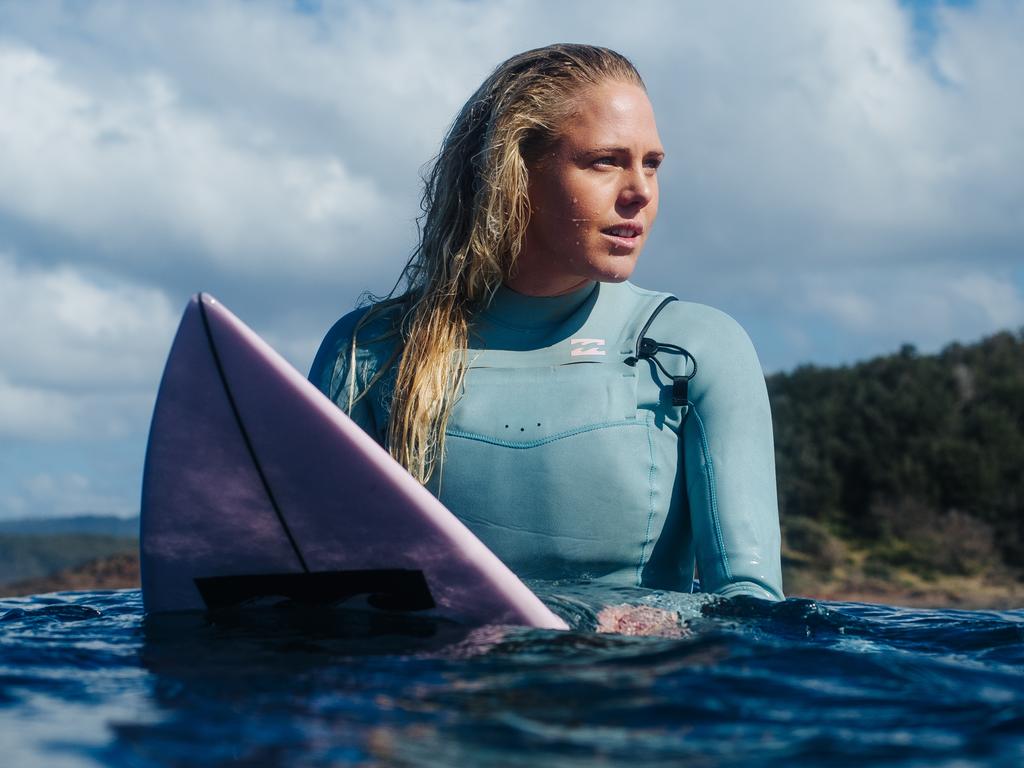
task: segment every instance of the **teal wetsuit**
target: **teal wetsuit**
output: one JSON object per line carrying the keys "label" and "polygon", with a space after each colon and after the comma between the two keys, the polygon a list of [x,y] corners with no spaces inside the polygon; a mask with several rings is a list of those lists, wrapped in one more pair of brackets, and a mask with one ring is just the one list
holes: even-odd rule
{"label": "teal wetsuit", "polygon": [[[427,487],[522,578],[598,579],[608,583],[690,591],[696,561],[703,592],[782,599],[780,546],[771,419],[763,375],[748,336],[732,318],[707,306],[675,300],[663,306],[644,336],[687,349],[699,367],[688,388],[689,408],[673,404],[671,379],[649,358],[630,365],[640,331],[668,295],[642,290],[627,282],[591,284],[571,294],[550,298],[527,297],[502,288],[472,325],[464,390],[452,411],[447,428],[446,456]],[[327,335],[313,363],[310,379],[344,410],[349,399],[351,333],[364,308],[344,316]],[[360,329],[355,372],[356,393],[393,356],[396,340],[382,317]],[[353,408],[352,419],[384,445],[394,365]],[[662,351],[655,356],[670,375],[683,376],[694,368],[685,355]]]}

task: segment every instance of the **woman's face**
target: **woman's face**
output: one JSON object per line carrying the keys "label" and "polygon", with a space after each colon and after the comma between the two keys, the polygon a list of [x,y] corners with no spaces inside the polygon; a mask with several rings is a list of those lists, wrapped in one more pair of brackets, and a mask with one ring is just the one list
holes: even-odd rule
{"label": "woman's face", "polygon": [[553,149],[529,167],[530,219],[516,269],[508,284],[513,290],[530,295],[549,296],[566,293],[591,281],[619,282],[629,277],[654,222],[658,206],[657,169],[664,155],[651,105],[643,88],[624,82],[610,81],[586,90]]}

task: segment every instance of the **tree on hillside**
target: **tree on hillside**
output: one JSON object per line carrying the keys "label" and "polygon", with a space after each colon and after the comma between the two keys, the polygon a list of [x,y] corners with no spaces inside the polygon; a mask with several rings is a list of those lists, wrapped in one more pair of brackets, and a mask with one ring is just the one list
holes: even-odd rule
{"label": "tree on hillside", "polygon": [[[972,345],[951,344],[936,355],[921,355],[907,344],[898,353],[831,370],[808,365],[769,377],[768,384],[774,414],[780,502],[782,517],[811,519],[845,537],[870,545],[903,545],[911,558],[926,556],[928,548],[956,553],[958,544],[969,549],[993,534],[1003,560],[1011,564],[1024,563],[1024,331],[999,333]],[[977,558],[965,557],[963,567]],[[941,556],[943,563],[956,558]]]}

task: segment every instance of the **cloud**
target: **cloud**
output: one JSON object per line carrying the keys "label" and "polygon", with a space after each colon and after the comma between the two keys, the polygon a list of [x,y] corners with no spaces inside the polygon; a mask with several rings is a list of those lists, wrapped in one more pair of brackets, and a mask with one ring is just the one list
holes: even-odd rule
{"label": "cloud", "polygon": [[951,286],[953,296],[980,313],[988,325],[1000,328],[1012,328],[1024,325],[1024,298],[1007,276],[1001,280],[987,274],[976,273],[966,275]]}
{"label": "cloud", "polygon": [[30,513],[35,516],[62,517],[83,514],[108,514],[127,517],[138,513],[138,506],[115,494],[111,494],[96,488],[90,478],[74,472],[61,474],[39,473],[23,479],[14,493],[10,493],[0,499],[0,517],[7,518],[25,517]]}
{"label": "cloud", "polygon": [[78,435],[114,436],[143,430],[159,376],[178,318],[178,311],[160,291],[114,277],[90,276],[69,266],[46,268],[21,265],[12,256],[0,254],[0,302],[7,322],[0,324],[0,435],[32,439],[61,438]]}
{"label": "cloud", "polygon": [[0,254],[0,303],[11,322],[0,324],[0,359],[7,374],[19,381],[78,388],[84,390],[149,384],[165,356],[180,312],[161,291],[113,276],[91,274],[67,265],[49,269],[17,262],[13,256]]}
{"label": "cloud", "polygon": [[[671,53],[652,59],[651,87],[670,151],[669,168],[678,163],[682,173],[665,181],[676,202],[662,231],[697,257],[732,268],[770,259],[780,269],[821,269],[826,263],[842,271],[852,260],[860,264],[963,259],[969,247],[975,257],[1004,264],[1019,257],[1024,231],[1024,178],[1005,170],[1024,164],[1024,107],[1004,92],[1024,63],[1024,46],[985,47],[986,39],[1024,39],[1024,10],[1017,4],[983,3],[974,9],[944,9],[942,30],[928,59],[915,50],[909,17],[894,3],[784,3],[745,5],[741,19],[730,4],[710,4],[698,15],[690,5],[678,13],[693,16]],[[733,275],[733,284],[743,291],[742,275]]]}
{"label": "cloud", "polygon": [[0,48],[0,98],[9,117],[0,123],[0,206],[6,213],[127,257],[158,244],[155,250],[166,252],[168,245],[221,265],[271,273],[324,259],[333,253],[341,236],[363,238],[382,211],[382,199],[373,180],[352,174],[338,156],[291,150],[252,129],[230,135],[217,121],[182,104],[173,81],[159,72],[134,73],[113,93],[71,83],[60,63],[28,47],[9,44]]}
{"label": "cloud", "polygon": [[[7,45],[23,76],[4,102],[20,97],[9,154],[39,157],[43,147],[55,158],[40,174],[36,165],[0,182],[0,208],[79,237],[84,251],[138,275],[140,248],[150,250],[147,277],[169,286],[182,271],[239,286],[264,307],[271,279],[289,284],[288,298],[321,307],[329,298],[323,286],[344,287],[346,295],[390,284],[411,244],[418,167],[433,153],[447,122],[490,67],[512,52],[558,39],[586,39],[619,47],[638,61],[651,87],[669,155],[663,178],[663,213],[639,276],[671,290],[698,290],[697,299],[718,298],[679,276],[678,253],[702,260],[710,285],[727,276],[732,295],[740,298],[749,287],[743,271],[769,257],[780,269],[805,269],[928,258],[956,262],[967,249],[1002,264],[1018,256],[1024,232],[1024,181],[1004,169],[1024,164],[1024,110],[1010,96],[1014,73],[1024,64],[1024,10],[1004,2],[936,10],[931,48],[917,46],[912,16],[894,2],[753,4],[648,1],[637,6],[645,25],[608,29],[612,3],[550,6],[539,2],[396,2],[386,8],[327,3],[316,13],[296,13],[277,2],[151,5],[111,1],[9,13],[8,25],[32,42]],[[58,32],[70,24],[104,45],[83,45]],[[37,125],[55,126],[44,147]]]}
{"label": "cloud", "polygon": [[[0,435],[12,445],[78,446],[59,467],[19,465],[19,476],[83,477],[98,485],[83,456],[118,452],[124,500],[137,498],[138,463],[157,383],[181,308],[192,291],[210,290],[304,370],[323,332],[364,289],[388,290],[413,244],[420,172],[458,108],[493,66],[512,53],[558,40],[581,40],[617,47],[637,62],[649,86],[669,158],[661,171],[661,214],[635,277],[636,283],[721,307],[745,323],[770,371],[804,361],[843,362],[893,349],[906,340],[925,350],[1023,323],[1020,267],[1024,257],[1024,115],[1017,74],[1024,66],[1024,5],[995,0],[909,11],[895,0],[838,3],[798,0],[764,3],[640,0],[625,25],[613,2],[398,0],[384,5],[325,2],[301,14],[285,2],[154,3],[104,2],[0,3]],[[74,482],[53,480],[71,494]]]}
{"label": "cloud", "polygon": [[72,398],[62,392],[12,384],[5,375],[0,374],[0,436],[27,439],[40,439],[66,438],[72,434],[75,421],[75,404]]}
{"label": "cloud", "polygon": [[933,351],[954,339],[972,339],[998,329],[1024,327],[1024,296],[1014,284],[1010,273],[994,274],[967,267],[963,268],[946,268],[927,270],[904,268],[862,271],[848,274],[840,281],[833,275],[806,275],[797,280],[790,290],[791,302],[805,317],[804,324],[810,325],[816,316],[825,318],[836,324],[841,332],[848,332],[873,343],[883,351],[890,351],[897,345],[893,343],[893,329],[898,328],[905,341],[911,341],[926,351]]}

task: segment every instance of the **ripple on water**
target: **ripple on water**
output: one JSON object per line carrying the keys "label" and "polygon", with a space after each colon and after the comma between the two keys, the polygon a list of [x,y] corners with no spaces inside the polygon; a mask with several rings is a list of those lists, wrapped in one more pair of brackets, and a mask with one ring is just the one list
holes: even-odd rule
{"label": "ripple on water", "polygon": [[[0,739],[8,765],[76,765],[295,764],[310,765],[743,765],[1024,765],[1024,613],[926,610],[794,599],[780,603],[558,583],[530,585],[576,629],[568,632],[493,627],[471,630],[427,620],[381,623],[363,615],[290,606],[255,614],[143,618],[139,591],[70,593],[0,601]],[[594,633],[601,609],[618,603],[676,612],[673,637],[636,637]]]}

